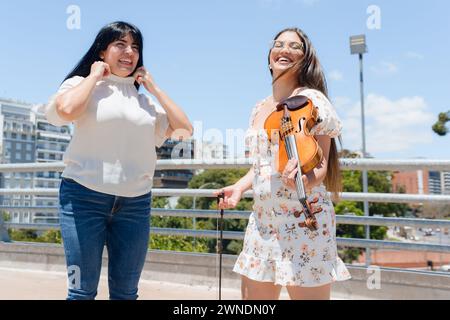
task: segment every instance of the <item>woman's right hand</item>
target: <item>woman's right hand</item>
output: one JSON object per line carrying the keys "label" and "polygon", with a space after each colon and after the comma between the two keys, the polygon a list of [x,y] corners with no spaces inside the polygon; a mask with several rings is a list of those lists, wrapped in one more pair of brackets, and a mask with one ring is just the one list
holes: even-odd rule
{"label": "woman's right hand", "polygon": [[97,81],[99,81],[108,76],[111,74],[110,66],[106,63],[102,61],[96,61],[91,65],[91,69],[90,76],[94,77]]}
{"label": "woman's right hand", "polygon": [[219,202],[219,209],[223,209],[234,208],[239,202],[242,196],[243,192],[240,187],[239,187],[235,185],[231,185],[221,189],[219,189],[214,192],[215,196],[217,196],[222,193],[224,194],[224,198],[221,198]]}

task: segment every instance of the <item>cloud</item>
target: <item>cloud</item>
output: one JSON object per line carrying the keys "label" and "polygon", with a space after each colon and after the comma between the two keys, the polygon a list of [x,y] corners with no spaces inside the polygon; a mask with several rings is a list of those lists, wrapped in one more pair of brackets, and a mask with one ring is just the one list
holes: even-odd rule
{"label": "cloud", "polygon": [[380,63],[370,68],[373,73],[380,75],[387,75],[394,74],[398,72],[398,66],[393,63],[385,61],[381,61]]}
{"label": "cloud", "polygon": [[[395,100],[376,94],[369,94],[365,100],[365,116],[366,148],[368,153],[374,156],[385,153],[396,153],[400,155],[403,152],[428,144],[432,142],[432,135],[431,126],[434,120],[435,116],[426,103],[424,98],[419,96],[405,97]],[[355,102],[346,97],[337,97],[333,99],[334,105],[343,123],[343,138],[344,148],[352,150],[361,150],[362,141],[361,134],[361,111],[360,102]]]}
{"label": "cloud", "polygon": [[424,58],[425,57],[421,54],[416,52],[410,51],[409,51],[405,53],[405,55],[407,58],[419,60],[423,60]]}
{"label": "cloud", "polygon": [[332,70],[328,75],[328,78],[334,81],[341,81],[343,79],[343,75],[340,71],[336,70]]}

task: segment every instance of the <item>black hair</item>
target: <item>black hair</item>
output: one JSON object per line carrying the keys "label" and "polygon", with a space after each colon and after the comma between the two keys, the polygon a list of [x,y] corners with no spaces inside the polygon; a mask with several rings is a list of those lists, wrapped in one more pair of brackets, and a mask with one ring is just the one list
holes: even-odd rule
{"label": "black hair", "polygon": [[[136,69],[143,66],[143,37],[139,29],[135,26],[129,23],[121,21],[116,21],[107,25],[100,30],[90,48],[70,73],[66,77],[64,81],[72,77],[77,76],[87,77],[90,74],[91,66],[94,62],[103,60],[100,57],[100,52],[105,51],[111,43],[124,37],[128,34],[130,34],[134,41],[138,46],[139,54],[139,59],[135,70],[130,74],[133,74]],[[135,81],[135,87],[139,90],[139,84]]]}

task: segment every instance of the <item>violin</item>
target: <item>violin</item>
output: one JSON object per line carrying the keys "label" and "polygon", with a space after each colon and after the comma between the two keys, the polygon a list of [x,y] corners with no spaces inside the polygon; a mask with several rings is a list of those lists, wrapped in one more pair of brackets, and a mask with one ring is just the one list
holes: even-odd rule
{"label": "violin", "polygon": [[271,113],[265,121],[264,126],[270,141],[279,141],[279,146],[278,155],[275,160],[275,164],[278,171],[282,173],[287,163],[291,159],[296,159],[298,162],[298,172],[295,177],[296,191],[303,210],[293,214],[298,218],[303,211],[305,215],[305,222],[298,225],[305,226],[314,231],[318,229],[317,221],[314,214],[321,211],[321,209],[313,210],[310,204],[317,202],[317,198],[308,203],[302,177],[303,173],[307,173],[317,166],[323,160],[323,152],[317,141],[310,131],[313,126],[321,121],[318,115],[318,108],[313,105],[312,101],[302,94],[288,98],[277,105],[276,110]]}

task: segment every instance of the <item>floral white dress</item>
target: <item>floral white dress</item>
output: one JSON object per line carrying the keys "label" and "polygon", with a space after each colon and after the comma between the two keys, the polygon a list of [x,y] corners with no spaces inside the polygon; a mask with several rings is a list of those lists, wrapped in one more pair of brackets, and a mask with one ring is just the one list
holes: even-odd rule
{"label": "floral white dress", "polygon": [[[250,216],[245,236],[243,249],[236,262],[233,271],[257,281],[273,283],[284,286],[316,287],[337,281],[349,280],[351,276],[342,260],[338,257],[336,242],[336,231],[335,214],[332,202],[323,184],[314,188],[307,194],[309,202],[317,197],[319,201],[313,205],[319,207],[323,210],[315,215],[319,226],[318,231],[311,231],[305,227],[300,227],[299,223],[305,221],[303,213],[298,219],[294,215],[294,211],[299,211],[300,205],[295,190],[286,188],[282,183],[280,173],[273,169],[273,155],[277,153],[278,145],[270,142],[264,130],[249,129],[246,137],[250,155],[254,160],[253,166],[255,174],[253,184],[254,200],[253,211]],[[328,135],[333,138],[339,135],[342,128],[341,123],[333,107],[327,98],[319,91],[311,89],[306,89],[298,92],[308,97],[319,110],[319,115],[322,121],[312,128],[311,132],[316,135]],[[249,128],[253,127],[254,119],[264,101],[254,107],[250,120]]]}

